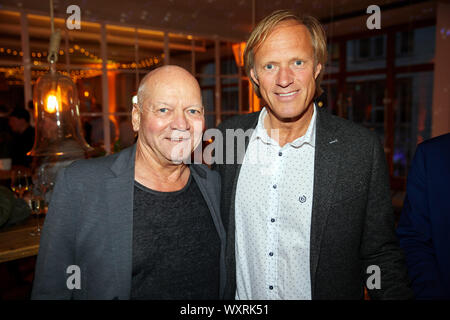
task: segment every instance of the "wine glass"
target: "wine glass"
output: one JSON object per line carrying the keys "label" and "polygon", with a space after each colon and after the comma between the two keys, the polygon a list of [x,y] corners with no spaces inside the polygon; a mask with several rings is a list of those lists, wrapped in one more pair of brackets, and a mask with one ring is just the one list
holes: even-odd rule
{"label": "wine glass", "polygon": [[41,232],[40,224],[39,223],[40,217],[43,213],[45,208],[45,202],[43,198],[41,196],[34,193],[31,193],[31,197],[29,201],[30,206],[32,214],[32,216],[36,221],[37,224],[36,229],[31,232],[30,231],[30,235],[35,236],[39,236]]}
{"label": "wine glass", "polygon": [[44,202],[44,207],[41,208],[41,212],[45,212],[47,203],[48,203],[49,197],[54,185],[54,183],[52,179],[52,175],[49,168],[45,166],[41,166],[37,171],[37,178],[36,183],[38,186],[39,194]]}
{"label": "wine glass", "polygon": [[23,194],[29,189],[28,174],[24,171],[19,169],[12,172],[11,177],[11,190],[15,193],[18,198],[23,198]]}
{"label": "wine glass", "polygon": [[45,196],[46,191],[47,193],[48,183],[48,176],[47,169],[44,167],[46,166],[40,166],[37,173],[37,183],[39,186],[39,190],[42,196]]}

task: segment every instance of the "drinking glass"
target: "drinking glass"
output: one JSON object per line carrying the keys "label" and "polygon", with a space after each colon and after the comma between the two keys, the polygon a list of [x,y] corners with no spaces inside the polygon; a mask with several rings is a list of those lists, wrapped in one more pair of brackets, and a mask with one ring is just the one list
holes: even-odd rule
{"label": "drinking glass", "polygon": [[39,236],[41,232],[40,223],[39,224],[40,217],[44,214],[45,206],[45,201],[40,195],[33,192],[31,192],[31,196],[28,201],[32,214],[31,214],[34,219],[35,219],[36,223],[36,227],[31,233],[30,231],[30,235],[35,236]]}
{"label": "drinking glass", "polygon": [[28,176],[26,172],[22,170],[14,170],[16,171],[12,171],[11,178],[11,190],[15,193],[18,198],[23,198],[23,194],[29,189],[29,185]]}
{"label": "drinking glass", "polygon": [[45,166],[42,166],[38,168],[36,175],[36,183],[38,192],[35,192],[35,194],[39,194],[44,202],[45,205],[41,208],[41,212],[46,212],[46,210],[51,193],[52,190],[54,185],[53,178],[52,174],[49,168]]}

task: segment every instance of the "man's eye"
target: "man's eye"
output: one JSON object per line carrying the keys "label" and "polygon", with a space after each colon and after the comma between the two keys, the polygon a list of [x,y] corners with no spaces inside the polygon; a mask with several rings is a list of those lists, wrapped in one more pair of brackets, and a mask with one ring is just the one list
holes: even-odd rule
{"label": "man's eye", "polygon": [[267,70],[273,70],[274,69],[274,65],[272,64],[268,64],[263,67]]}
{"label": "man's eye", "polygon": [[297,60],[293,63],[297,66],[301,66],[303,63],[303,61],[299,60]]}
{"label": "man's eye", "polygon": [[168,108],[160,108],[159,107],[158,112],[162,113],[166,113],[168,110]]}
{"label": "man's eye", "polygon": [[198,114],[201,112],[198,110],[194,109],[190,109],[189,108],[188,113],[193,114]]}

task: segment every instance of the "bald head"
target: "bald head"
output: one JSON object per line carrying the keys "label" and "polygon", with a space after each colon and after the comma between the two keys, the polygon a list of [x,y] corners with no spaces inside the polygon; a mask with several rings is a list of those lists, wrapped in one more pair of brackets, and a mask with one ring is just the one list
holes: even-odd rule
{"label": "bald head", "polygon": [[146,100],[154,96],[157,90],[164,90],[169,87],[175,90],[178,88],[188,88],[196,94],[198,93],[201,101],[200,87],[196,79],[187,71],[183,68],[173,65],[167,65],[155,69],[147,74],[141,81],[138,90],[137,99],[138,97],[138,105],[141,111]]}

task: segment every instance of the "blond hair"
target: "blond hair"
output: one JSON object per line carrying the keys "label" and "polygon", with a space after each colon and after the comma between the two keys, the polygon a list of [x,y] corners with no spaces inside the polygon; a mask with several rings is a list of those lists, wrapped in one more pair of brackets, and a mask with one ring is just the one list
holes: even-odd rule
{"label": "blond hair", "polygon": [[244,52],[244,64],[245,70],[253,85],[256,95],[261,98],[259,87],[253,80],[249,73],[254,67],[254,58],[256,50],[262,45],[268,36],[279,23],[283,21],[294,21],[301,25],[304,25],[308,30],[311,37],[312,45],[314,52],[314,71],[318,63],[322,65],[322,68],[318,76],[315,81],[316,85],[316,89],[314,98],[317,98],[323,91],[320,86],[322,80],[327,58],[326,37],[325,31],[319,21],[315,18],[308,15],[300,16],[293,12],[288,10],[277,10],[260,21],[250,35]]}

